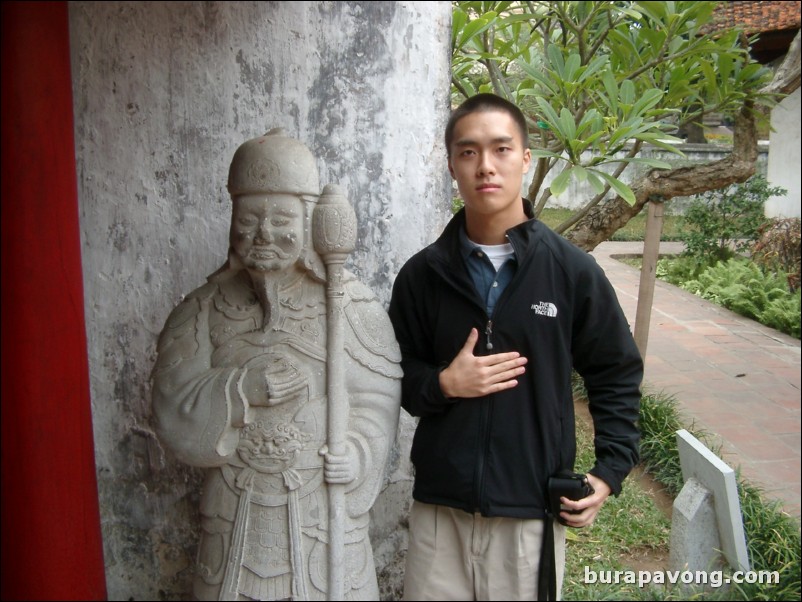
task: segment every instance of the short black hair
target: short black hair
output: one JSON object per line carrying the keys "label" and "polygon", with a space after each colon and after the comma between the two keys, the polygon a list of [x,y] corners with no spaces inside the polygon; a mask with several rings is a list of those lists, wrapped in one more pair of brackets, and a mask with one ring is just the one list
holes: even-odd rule
{"label": "short black hair", "polygon": [[457,122],[465,116],[476,112],[497,111],[506,113],[512,117],[518,127],[521,136],[524,149],[529,148],[528,127],[522,111],[513,103],[497,95],[490,93],[481,93],[467,99],[458,107],[452,111],[445,130],[445,143],[448,157],[451,157],[451,145],[453,141],[454,131]]}

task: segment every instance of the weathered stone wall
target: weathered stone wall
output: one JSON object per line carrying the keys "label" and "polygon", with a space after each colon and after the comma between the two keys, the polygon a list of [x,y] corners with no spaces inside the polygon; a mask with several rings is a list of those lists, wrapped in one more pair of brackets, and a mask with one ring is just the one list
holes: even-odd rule
{"label": "weathered stone wall", "polygon": [[[231,207],[225,187],[229,163],[238,144],[279,125],[308,145],[318,158],[321,184],[338,183],[345,187],[357,211],[359,232],[358,248],[347,265],[387,303],[394,276],[405,260],[440,232],[450,213],[450,188],[440,136],[448,113],[450,2],[70,2],[70,18],[78,178],[93,420],[109,599],[186,599],[196,541],[199,472],[181,465],[155,439],[151,421],[149,373],[153,366],[156,339],[171,308],[225,260]],[[378,563],[382,569],[405,543],[403,529],[409,497],[408,445],[411,419],[403,415],[401,446],[397,448],[385,490],[375,508],[373,538]]]}

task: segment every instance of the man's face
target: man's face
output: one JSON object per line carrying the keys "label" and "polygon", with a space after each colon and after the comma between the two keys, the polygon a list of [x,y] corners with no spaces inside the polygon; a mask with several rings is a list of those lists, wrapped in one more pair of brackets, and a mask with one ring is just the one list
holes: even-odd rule
{"label": "man's face", "polygon": [[292,195],[280,194],[248,194],[235,197],[233,203],[233,213],[231,231],[231,244],[234,250],[248,269],[260,271],[276,271],[289,269],[298,259],[303,247],[303,213],[302,202]]}
{"label": "man's face", "polygon": [[477,214],[497,215],[506,211],[520,211],[521,188],[524,174],[528,171],[531,159],[530,149],[524,148],[521,135],[514,119],[507,112],[491,110],[468,114],[456,123],[448,164],[451,175],[456,180],[467,211]]}

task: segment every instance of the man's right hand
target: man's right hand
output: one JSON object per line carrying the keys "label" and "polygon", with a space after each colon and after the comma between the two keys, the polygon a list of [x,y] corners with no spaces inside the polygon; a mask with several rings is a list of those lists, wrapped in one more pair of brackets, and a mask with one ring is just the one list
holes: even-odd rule
{"label": "man's right hand", "polygon": [[517,377],[525,372],[524,366],[528,360],[517,352],[509,352],[483,356],[475,356],[473,352],[479,336],[477,329],[473,327],[463,347],[448,367],[441,371],[439,378],[441,389],[447,398],[459,397],[464,398],[479,397],[511,388],[518,384]]}

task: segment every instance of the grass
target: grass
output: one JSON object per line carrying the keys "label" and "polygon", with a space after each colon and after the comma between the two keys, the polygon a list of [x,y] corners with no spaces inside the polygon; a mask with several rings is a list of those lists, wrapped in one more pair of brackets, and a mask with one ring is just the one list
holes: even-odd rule
{"label": "grass", "polygon": [[[717,589],[690,589],[675,585],[639,587],[637,583],[585,583],[585,567],[592,571],[641,570],[655,571],[669,568],[658,563],[644,564],[643,558],[651,555],[664,563],[669,553],[670,521],[656,505],[650,493],[638,486],[630,475],[620,496],[605,502],[594,525],[585,529],[569,531],[563,599],[571,600],[800,600],[800,535],[798,523],[779,509],[778,502],[766,502],[761,491],[737,476],[745,532],[752,570],[779,571],[781,583],[772,585],[746,584]],[[661,393],[647,393],[643,396],[640,415],[642,466],[673,495],[679,492],[682,482],[675,432],[684,427],[718,454],[716,447],[711,445],[707,434],[695,428],[684,426],[674,398]],[[593,450],[590,427],[585,421],[578,420],[578,469],[588,470],[593,464]],[[580,385],[577,392],[578,398],[584,398]]]}
{"label": "grass", "polygon": [[[647,213],[642,211],[614,234],[610,240],[619,242],[644,241]],[[673,241],[680,240],[679,232],[682,222],[682,216],[664,215],[661,240],[666,241]],[[550,227],[554,228],[569,218],[574,212],[568,209],[545,208],[538,218]]]}
{"label": "grass", "polygon": [[[592,571],[612,571],[638,568],[627,559],[645,556],[665,555],[668,548],[670,532],[670,521],[658,507],[649,493],[633,483],[634,478],[631,474],[625,482],[621,495],[609,498],[592,526],[581,529],[569,529],[566,554],[566,563],[563,596],[563,600],[618,600],[633,599],[639,592],[638,588],[623,584],[585,583],[585,567]],[[577,467],[585,471],[592,467],[594,459],[591,428],[585,421],[577,420],[577,438],[578,450]]]}

